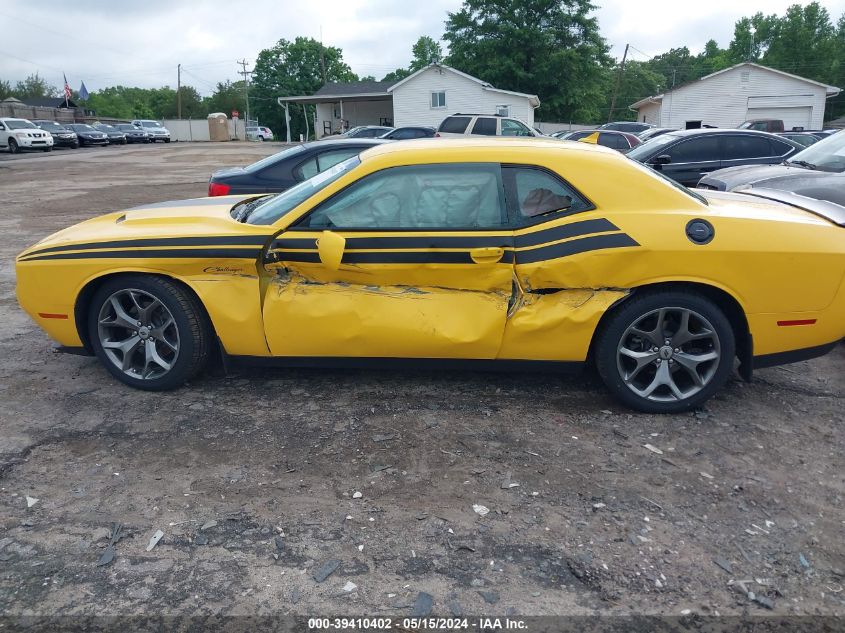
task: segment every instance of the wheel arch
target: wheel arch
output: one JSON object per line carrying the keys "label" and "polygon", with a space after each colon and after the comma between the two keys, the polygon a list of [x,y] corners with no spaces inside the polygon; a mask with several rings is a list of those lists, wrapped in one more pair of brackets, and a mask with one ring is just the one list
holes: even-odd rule
{"label": "wheel arch", "polygon": [[721,287],[706,283],[689,281],[668,281],[644,284],[631,289],[631,293],[615,304],[602,315],[594,331],[590,345],[588,363],[594,363],[594,348],[599,334],[617,307],[631,297],[647,293],[678,291],[684,291],[696,293],[710,300],[721,309],[730,323],[733,330],[736,342],[736,355],[740,362],[739,373],[742,378],[747,381],[751,379],[753,364],[753,339],[745,313],[739,300],[727,290]]}
{"label": "wheel arch", "polygon": [[124,270],[104,274],[88,280],[77,295],[74,305],[74,321],[77,332],[85,350],[93,355],[94,351],[89,335],[87,323],[87,317],[93,297],[99,288],[107,282],[120,277],[142,276],[162,278],[176,285],[193,296],[202,309],[204,317],[212,335],[213,340],[217,341],[217,334],[212,320],[204,303],[195,290],[187,283],[177,277],[163,273],[140,270]]}

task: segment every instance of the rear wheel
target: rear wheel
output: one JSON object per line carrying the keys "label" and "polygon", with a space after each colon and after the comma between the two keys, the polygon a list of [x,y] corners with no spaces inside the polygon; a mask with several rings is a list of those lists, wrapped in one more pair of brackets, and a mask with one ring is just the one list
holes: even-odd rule
{"label": "rear wheel", "polygon": [[623,304],[612,314],[599,335],[596,347],[596,366],[603,380],[614,396],[630,407],[649,413],[670,413],[688,410],[700,405],[714,394],[727,380],[732,370],[735,353],[735,339],[732,327],[722,311],[709,300],[688,292],[661,292],[636,296]]}
{"label": "rear wheel", "polygon": [[202,370],[208,360],[210,343],[210,328],[201,305],[194,296],[181,287],[166,279],[148,276],[127,276],[108,281],[95,293],[88,315],[89,336],[97,356],[111,374],[126,385],[147,390],[166,390],[178,387]]}

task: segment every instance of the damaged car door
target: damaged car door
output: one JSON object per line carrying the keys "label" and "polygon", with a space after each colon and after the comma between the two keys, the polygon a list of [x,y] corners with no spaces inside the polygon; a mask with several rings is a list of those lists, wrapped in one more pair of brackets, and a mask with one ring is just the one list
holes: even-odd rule
{"label": "damaged car door", "polygon": [[275,239],[267,254],[277,272],[266,288],[263,314],[268,345],[273,356],[315,357],[495,359],[501,343],[512,292],[513,231],[508,222],[501,167],[496,163],[454,163],[398,166],[368,174],[318,205]]}

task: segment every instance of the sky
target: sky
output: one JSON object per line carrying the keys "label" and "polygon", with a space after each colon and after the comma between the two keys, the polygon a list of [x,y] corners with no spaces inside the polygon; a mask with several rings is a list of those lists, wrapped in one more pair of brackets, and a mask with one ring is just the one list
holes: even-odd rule
{"label": "sky", "polygon": [[[36,71],[51,84],[61,88],[64,72],[71,87],[77,90],[83,80],[90,92],[112,85],[149,87],[176,86],[177,63],[183,66],[183,84],[194,86],[202,95],[210,94],[218,81],[239,79],[237,60],[245,59],[251,69],[258,52],[275,44],[280,39],[306,35],[343,49],[344,59],[359,76],[372,75],[380,79],[387,73],[410,62],[412,45],[421,34],[441,39],[448,13],[458,11],[462,0],[428,0],[419,3],[406,0],[322,0],[318,2],[293,2],[289,0],[251,0],[247,3],[217,0],[151,0],[117,3],[112,0],[39,0],[3,0],[0,17],[4,35],[0,40],[0,79],[15,82]],[[601,33],[611,47],[611,54],[619,58],[626,43],[632,44],[631,58],[643,61],[670,48],[685,46],[697,54],[712,37],[724,48],[731,40],[735,20],[758,12],[782,14],[794,0],[594,0]],[[845,12],[845,0],[820,0],[835,21]]]}

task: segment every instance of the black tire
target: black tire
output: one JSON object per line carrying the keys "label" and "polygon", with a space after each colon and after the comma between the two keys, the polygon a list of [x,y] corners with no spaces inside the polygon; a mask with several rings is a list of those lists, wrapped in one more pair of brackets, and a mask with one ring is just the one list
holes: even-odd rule
{"label": "black tire", "polygon": [[[210,324],[199,300],[190,292],[171,280],[149,275],[129,275],[115,278],[104,283],[97,291],[92,299],[87,317],[88,334],[96,356],[111,374],[126,385],[145,390],[160,391],[178,388],[203,370],[209,358],[212,337]],[[124,372],[104,351],[98,328],[100,311],[115,293],[129,289],[141,291],[159,300],[172,316],[178,335],[178,353],[169,370],[161,376],[153,378],[135,377]]]}
{"label": "black tire", "polygon": [[12,138],[10,138],[9,141],[9,153],[11,154],[15,154],[20,152],[20,149],[16,141]]}
{"label": "black tire", "polygon": [[79,142],[72,144],[71,148],[74,149],[78,149],[80,146]]}
{"label": "black tire", "polygon": [[[735,337],[732,326],[721,309],[708,299],[692,292],[680,291],[642,293],[633,297],[619,305],[607,318],[598,334],[594,350],[596,369],[611,393],[626,406],[647,413],[675,413],[689,410],[701,405],[723,386],[732,372],[735,354]],[[698,343],[689,342],[683,345],[709,346],[707,350],[694,350],[700,353],[711,353],[715,349],[718,359],[704,364],[706,379],[698,391],[686,397],[671,396],[672,400],[658,400],[638,394],[626,383],[623,364],[620,360],[619,348],[629,346],[631,340],[644,342],[647,354],[656,349],[663,351],[663,347],[652,347],[652,342],[628,330],[661,309],[668,309],[667,327],[671,328],[672,314],[679,316],[684,311],[691,312],[691,321],[710,326],[698,332],[710,332],[706,339]],[[660,360],[671,375],[691,380],[691,372],[681,372],[681,365],[672,360],[677,366],[670,366],[670,360]],[[647,382],[651,372],[658,372],[650,361],[642,363],[642,372]],[[653,397],[660,398],[670,387],[656,389]],[[689,353],[689,349],[676,348]],[[671,345],[670,351],[665,352],[672,357]],[[629,373],[637,376],[636,370]]]}
{"label": "black tire", "polygon": [[170,139],[164,139],[165,144],[166,143],[170,143]]}
{"label": "black tire", "polygon": [[42,151],[47,152],[51,152],[53,148],[51,147],[47,147]]}

